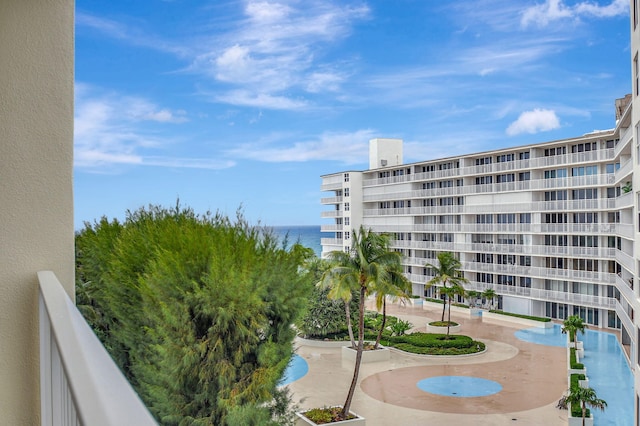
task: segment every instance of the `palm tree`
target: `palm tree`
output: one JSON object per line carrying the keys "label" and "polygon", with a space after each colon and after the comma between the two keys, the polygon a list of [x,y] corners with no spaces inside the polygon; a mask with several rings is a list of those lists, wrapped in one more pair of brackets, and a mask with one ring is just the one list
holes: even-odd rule
{"label": "palm tree", "polygon": [[577,352],[577,332],[584,334],[585,330],[587,326],[581,317],[577,315],[572,315],[567,318],[563,323],[562,329],[562,333],[564,334],[568,333],[570,337],[570,341],[573,338],[574,346]]}
{"label": "palm tree", "polygon": [[582,425],[585,426],[586,411],[587,405],[592,408],[603,410],[607,407],[606,401],[598,398],[594,389],[592,388],[583,388],[579,386],[574,386],[569,390],[569,394],[566,399],[567,402],[572,404],[579,404],[582,411]]}
{"label": "palm tree", "polygon": [[496,295],[496,293],[494,289],[488,288],[482,294],[483,297],[487,299],[487,301],[491,300],[490,304],[490,308],[493,308],[493,302]]}
{"label": "palm tree", "polygon": [[389,271],[389,280],[384,282],[379,283],[379,285],[375,290],[376,304],[376,308],[378,311],[382,308],[382,322],[380,326],[374,347],[376,349],[378,348],[386,323],[386,300],[389,296],[393,302],[398,299],[405,301],[409,299],[409,294],[411,290],[411,282],[406,278],[402,272],[402,267],[399,256],[397,265],[393,265]]}
{"label": "palm tree", "polygon": [[353,377],[343,408],[341,416],[344,420],[349,413],[358,378],[364,347],[364,307],[366,296],[383,287],[384,283],[389,282],[401,259],[401,255],[389,249],[389,236],[377,234],[361,226],[359,231],[353,230],[353,245],[349,253],[338,251],[331,252],[329,257],[333,265],[324,275],[321,284],[331,286],[329,296],[338,298],[338,294],[346,295],[346,291],[357,290],[359,294],[358,339]]}
{"label": "palm tree", "polygon": [[[439,266],[437,266],[427,263],[425,266],[434,272],[434,277],[425,284],[429,287],[442,282],[442,288],[439,289],[440,294],[448,295],[447,285],[448,283],[452,286],[457,286],[463,289],[463,283],[467,283],[468,281],[462,274],[460,270],[461,264],[459,260],[450,252],[441,252],[437,255]],[[441,321],[444,321],[444,319],[446,304],[444,304]]]}

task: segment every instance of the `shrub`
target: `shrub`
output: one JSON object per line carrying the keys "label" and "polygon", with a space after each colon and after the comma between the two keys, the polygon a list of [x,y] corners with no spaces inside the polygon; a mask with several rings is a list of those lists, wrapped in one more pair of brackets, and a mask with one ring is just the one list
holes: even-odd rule
{"label": "shrub", "polygon": [[503,315],[521,318],[526,319],[543,322],[550,322],[551,320],[552,319],[548,318],[533,316],[506,312],[499,310],[490,310],[489,312]]}
{"label": "shrub", "polygon": [[584,365],[582,363],[578,363],[576,359],[576,353],[575,348],[570,348],[570,368],[579,370],[580,369],[584,369]]}
{"label": "shrub", "polygon": [[458,323],[451,321],[434,321],[429,323],[429,325],[435,326],[438,327],[457,326],[459,324]]}

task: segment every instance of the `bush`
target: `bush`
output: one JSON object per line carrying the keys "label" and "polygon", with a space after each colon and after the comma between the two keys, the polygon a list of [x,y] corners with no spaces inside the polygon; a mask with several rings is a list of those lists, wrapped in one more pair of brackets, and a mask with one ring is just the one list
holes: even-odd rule
{"label": "bush", "polygon": [[535,316],[525,315],[507,312],[506,312],[499,310],[490,310],[489,312],[503,315],[521,318],[531,320],[542,322],[549,322],[552,320],[549,318],[539,317]]}
{"label": "bush", "polygon": [[459,325],[458,323],[451,321],[432,321],[434,322],[430,322],[429,325],[439,327],[455,326]]}
{"label": "bush", "polygon": [[[307,411],[302,414],[310,420],[317,424],[325,424],[335,422],[341,419],[339,416],[342,411],[340,407],[327,407],[323,408],[314,408]],[[349,414],[345,420],[353,419],[356,416]]]}
{"label": "bush", "polygon": [[570,348],[570,368],[579,370],[580,369],[584,369],[584,365],[582,363],[578,363],[576,359],[576,353],[575,348]]}

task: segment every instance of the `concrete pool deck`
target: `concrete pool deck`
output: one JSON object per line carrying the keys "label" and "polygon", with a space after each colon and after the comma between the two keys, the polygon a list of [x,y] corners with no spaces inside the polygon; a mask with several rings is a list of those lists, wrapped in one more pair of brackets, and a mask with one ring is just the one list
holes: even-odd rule
{"label": "concrete pool deck", "polygon": [[[485,342],[488,351],[478,355],[458,357],[423,357],[392,351],[389,361],[362,364],[357,388],[351,410],[366,417],[368,425],[417,425],[432,424],[455,425],[567,425],[567,410],[557,410],[556,404],[567,388],[566,349],[525,342],[516,338],[514,332],[525,327],[508,322],[483,324],[480,317],[471,317],[451,311],[451,318],[462,325],[461,333]],[[343,404],[352,377],[353,362],[342,361],[340,348],[313,347],[299,344],[297,353],[307,361],[310,370],[304,377],[288,385],[301,409]],[[442,396],[421,391],[416,383],[427,377],[444,376],[471,376],[496,381],[502,385],[502,390],[494,395],[475,397]],[[426,322],[440,319],[441,310],[428,307],[399,306],[394,304],[387,307],[387,313],[409,321],[416,326],[414,330],[426,331]]]}

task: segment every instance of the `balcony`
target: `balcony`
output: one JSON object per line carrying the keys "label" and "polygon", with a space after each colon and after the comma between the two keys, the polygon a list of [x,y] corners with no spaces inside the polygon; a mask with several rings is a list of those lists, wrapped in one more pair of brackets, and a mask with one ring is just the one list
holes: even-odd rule
{"label": "balcony", "polygon": [[155,421],[136,393],[125,378],[66,293],[52,271],[38,272],[39,284],[40,369],[41,425],[86,425],[109,426],[132,425],[156,425]]}

